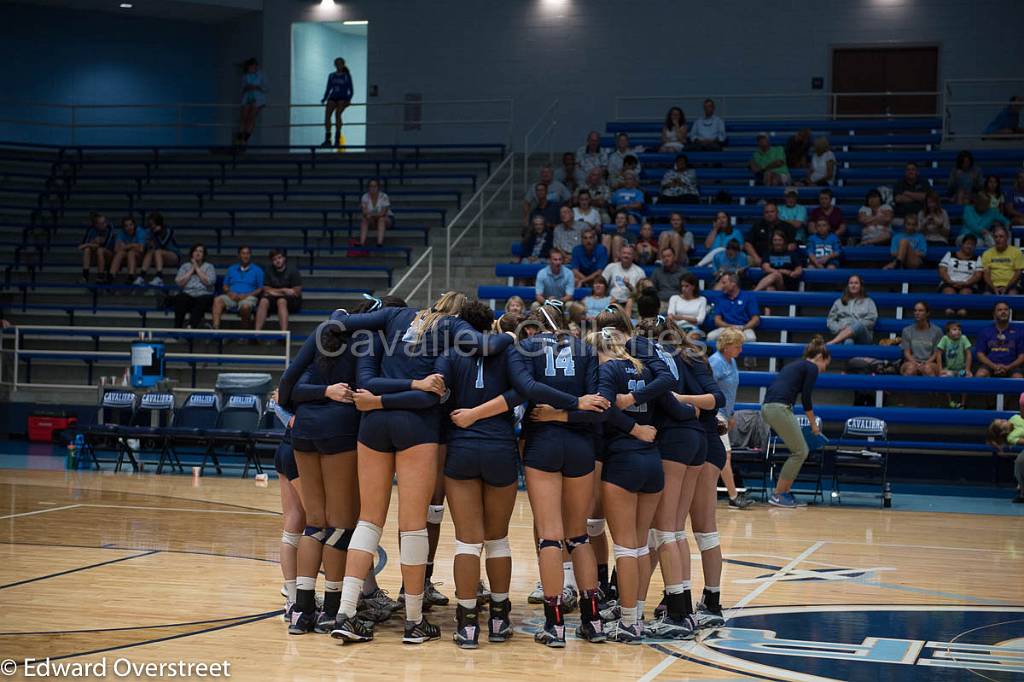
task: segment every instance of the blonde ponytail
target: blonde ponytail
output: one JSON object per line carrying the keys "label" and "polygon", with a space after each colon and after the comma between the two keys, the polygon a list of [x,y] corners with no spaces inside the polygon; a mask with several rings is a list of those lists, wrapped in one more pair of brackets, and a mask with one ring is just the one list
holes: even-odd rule
{"label": "blonde ponytail", "polygon": [[599,352],[614,359],[629,361],[639,375],[643,372],[644,366],[642,362],[628,353],[624,344],[614,328],[606,327],[598,331],[590,333],[585,340]]}

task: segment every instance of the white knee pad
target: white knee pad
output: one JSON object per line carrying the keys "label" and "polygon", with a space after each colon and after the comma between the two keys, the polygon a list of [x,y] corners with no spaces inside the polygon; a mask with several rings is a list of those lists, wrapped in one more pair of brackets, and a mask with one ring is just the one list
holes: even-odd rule
{"label": "white knee pad", "polygon": [[428,529],[424,528],[419,530],[400,532],[400,564],[409,566],[426,564],[429,556],[429,540],[427,530]]}
{"label": "white knee pad", "polygon": [[442,523],[444,516],[444,504],[440,505],[429,505],[427,513],[427,524],[438,525]]}
{"label": "white knee pad", "polygon": [[647,541],[646,545],[650,551],[655,551],[657,547],[657,539],[656,530],[652,527],[648,532]]}
{"label": "white knee pad", "polygon": [[480,557],[484,547],[483,543],[465,543],[457,539],[456,538],[455,547],[455,556],[462,554]]}
{"label": "white knee pad", "polygon": [[682,542],[687,540],[687,533],[684,529],[679,531],[675,531],[675,542]]}
{"label": "white knee pad", "polygon": [[664,545],[670,543],[675,542],[675,532],[673,531],[654,530],[655,538],[656,542],[655,549],[659,549]]}
{"label": "white knee pad", "polygon": [[507,535],[506,537],[494,540],[489,540],[484,543],[487,559],[493,559],[511,557],[511,548]]}
{"label": "white knee pad", "polygon": [[587,519],[586,525],[587,527],[587,532],[590,537],[596,537],[601,535],[604,533],[606,525],[606,520],[603,518],[597,518],[593,519]]}
{"label": "white knee pad", "polygon": [[295,533],[287,531],[282,531],[281,542],[297,549],[299,541],[303,534],[301,533]]}
{"label": "white knee pad", "polygon": [[379,543],[382,533],[382,528],[366,521],[359,521],[349,541],[349,551],[359,550],[376,556]]}
{"label": "white knee pad", "polygon": [[644,545],[633,550],[636,552],[637,559],[638,558],[646,556],[650,554],[650,548],[648,545]]}
{"label": "white knee pad", "polygon": [[637,558],[637,549],[624,547],[613,543],[613,554],[616,559],[621,558],[629,558],[627,557]]}
{"label": "white knee pad", "polygon": [[694,537],[696,541],[698,548],[702,552],[712,549],[720,545],[719,532],[704,533],[694,532]]}

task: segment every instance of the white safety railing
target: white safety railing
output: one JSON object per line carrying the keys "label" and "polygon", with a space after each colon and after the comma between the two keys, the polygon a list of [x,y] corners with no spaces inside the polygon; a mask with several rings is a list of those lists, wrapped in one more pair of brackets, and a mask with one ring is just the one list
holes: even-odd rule
{"label": "white safety railing", "polygon": [[[399,296],[405,300],[408,304],[412,305],[413,298],[423,285],[426,284],[426,301],[432,301],[433,247],[428,247],[389,291],[388,295]],[[422,263],[425,271],[405,296],[400,293],[400,289],[407,279],[420,268]]]}
{"label": "white safety railing", "polygon": [[947,79],[944,83],[944,140],[981,140],[990,141],[999,146],[1005,145],[1007,141],[1024,142],[1024,136],[1011,134],[986,133],[985,129],[1003,109],[1010,105],[1010,96],[1024,97],[1024,77],[1010,78],[960,79]]}
{"label": "white safety railing", "polygon": [[[145,335],[147,340],[182,340],[190,337],[200,340],[243,338],[284,339],[284,353],[279,355],[188,352],[166,352],[165,361],[169,366],[172,361],[183,360],[216,364],[222,360],[230,360],[235,365],[249,361],[264,367],[269,363],[279,363],[282,370],[288,367],[291,349],[290,333],[286,331],[165,329],[157,328],[29,325],[17,325],[3,335],[13,336],[13,348],[0,343],[0,355],[13,357],[10,385],[13,390],[38,388],[64,390],[94,388],[96,384],[85,383],[79,384],[49,383],[22,380],[20,365],[23,359],[40,355],[41,361],[93,360],[96,365],[115,366],[122,362],[118,375],[131,366],[130,344]],[[128,347],[122,351],[90,351],[27,347],[27,342],[45,340],[66,340],[77,337],[98,342],[122,342]],[[105,376],[101,370],[93,369],[101,378]]]}
{"label": "white safety railing", "polygon": [[[108,144],[117,140],[116,134],[153,134],[168,133],[158,144],[184,144],[189,133],[194,137],[206,132],[224,142],[238,125],[239,104],[191,102],[163,103],[74,104],[47,102],[0,100],[0,129],[16,132],[26,130],[37,135],[49,132],[54,144]],[[439,127],[457,129],[464,133],[472,129],[484,129],[491,140],[497,139],[511,145],[511,133],[514,120],[514,104],[511,98],[367,102],[351,103],[344,122],[344,127],[391,128],[396,139],[419,134],[423,128]],[[256,130],[324,128],[323,105],[318,103],[302,104],[269,104],[262,109]],[[111,133],[105,139],[89,140],[104,131]],[[409,117],[409,111],[419,111],[414,117]]]}
{"label": "white safety railing", "polygon": [[534,149],[533,144],[538,150],[543,151],[542,147],[546,141],[549,164],[553,161],[553,147],[554,133],[558,124],[559,99],[555,99],[540,115],[536,121],[525,133],[523,144],[523,190],[524,196],[529,190],[530,183],[529,172],[529,165]]}
{"label": "white safety railing", "polygon": [[[513,200],[514,172],[514,156],[511,152],[506,157],[483,182],[475,194],[467,200],[462,209],[451,219],[446,227],[445,288],[451,288],[451,258],[455,248],[466,234],[475,224],[478,228],[479,236],[478,246],[483,247],[484,216],[491,203],[507,189],[510,208]],[[453,232],[464,220],[465,224],[453,239]],[[501,176],[506,176],[499,184],[498,181]]]}
{"label": "white safety railing", "polygon": [[[727,120],[780,120],[825,117],[834,119],[851,118],[905,118],[941,115],[941,91],[891,92],[835,92],[817,91],[808,93],[745,93],[682,95],[619,96],[615,98],[614,112],[616,120],[656,121],[664,119],[667,107],[680,106],[690,119],[702,116],[703,101],[709,98],[715,101],[716,114]],[[935,98],[931,113],[909,114],[836,114],[842,105],[851,100],[862,100],[887,107],[887,98]]]}

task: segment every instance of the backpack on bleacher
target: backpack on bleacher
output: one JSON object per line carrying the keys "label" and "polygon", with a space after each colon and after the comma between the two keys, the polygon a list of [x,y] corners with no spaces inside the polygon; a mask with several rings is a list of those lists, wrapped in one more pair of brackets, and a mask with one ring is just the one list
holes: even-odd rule
{"label": "backpack on bleacher", "polygon": [[768,425],[763,421],[760,410],[739,410],[734,413],[735,424],[729,433],[730,444],[733,449],[745,448],[763,450],[767,448],[770,432]]}

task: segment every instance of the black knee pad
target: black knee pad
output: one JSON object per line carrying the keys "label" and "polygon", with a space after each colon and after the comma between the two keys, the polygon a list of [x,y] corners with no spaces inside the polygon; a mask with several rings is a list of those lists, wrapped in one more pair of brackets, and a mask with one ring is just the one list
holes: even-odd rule
{"label": "black knee pad", "polygon": [[566,545],[567,549],[570,554],[579,546],[589,543],[590,539],[588,534],[584,534],[582,535],[566,539]]}
{"label": "black knee pad", "polygon": [[559,540],[540,539],[537,545],[538,551],[542,550],[548,547],[556,548],[560,550],[564,548],[563,542]]}
{"label": "black knee pad", "polygon": [[323,544],[327,536],[327,532],[324,528],[313,526],[306,526],[303,534]]}
{"label": "black knee pad", "polygon": [[326,528],[325,535],[324,544],[332,547],[340,551],[347,551],[353,533],[353,529],[345,528]]}

